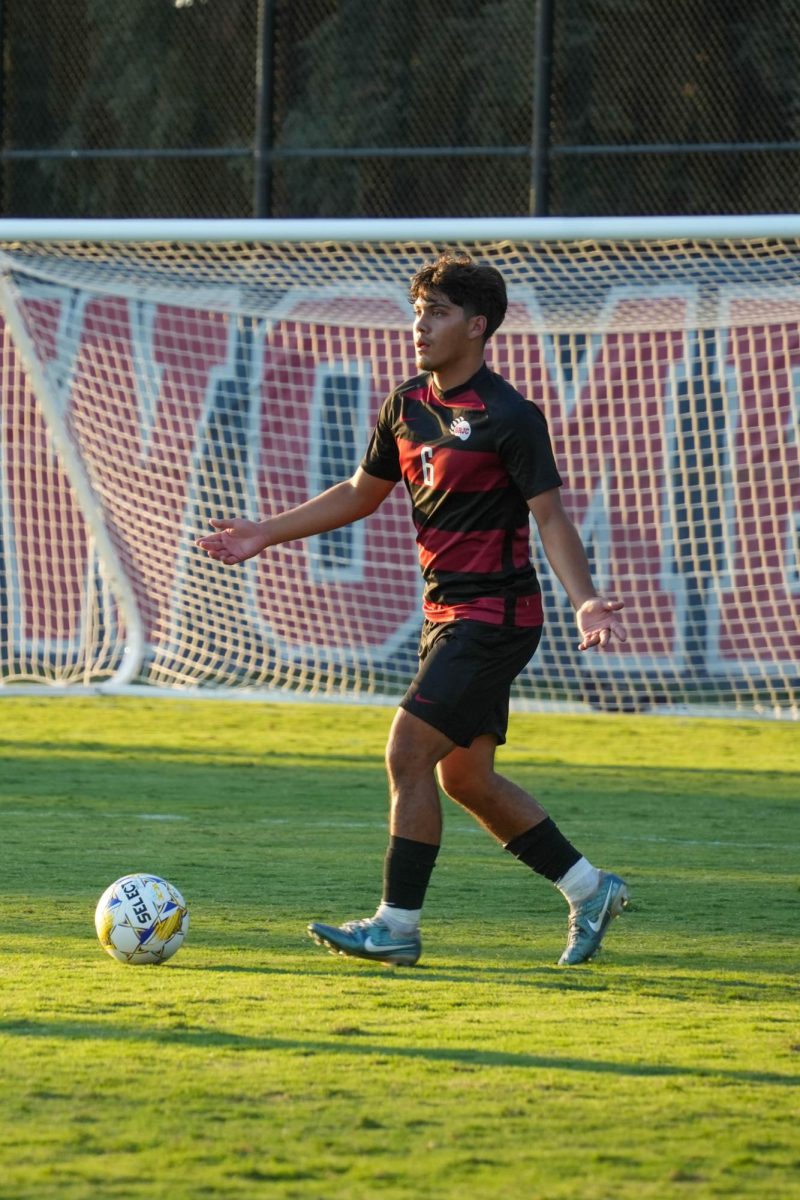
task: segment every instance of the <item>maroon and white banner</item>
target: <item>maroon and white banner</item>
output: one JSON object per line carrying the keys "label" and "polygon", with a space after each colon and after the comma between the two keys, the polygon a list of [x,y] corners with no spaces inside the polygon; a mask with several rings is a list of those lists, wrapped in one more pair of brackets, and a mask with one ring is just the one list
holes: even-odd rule
{"label": "maroon and white banner", "polygon": [[[694,296],[689,288],[663,292],[621,290],[604,301],[605,333],[544,334],[535,296],[516,301],[507,324],[493,339],[488,363],[544,409],[566,485],[565,501],[591,552],[599,585],[624,599],[630,640],[615,661],[635,673],[694,665],[717,677],[757,672],[796,674],[800,651],[800,328],[766,318],[763,293],[756,308],[747,295],[724,296],[720,327],[709,333],[693,328]],[[162,305],[123,297],[83,296],[51,285],[27,283],[23,312],[54,403],[79,453],[139,604],[149,645],[174,642],[189,609],[196,626],[214,566],[201,562],[191,543],[211,515],[261,515],[297,504],[357,466],[383,397],[414,370],[407,307],[395,296],[371,299],[371,321],[363,324],[364,298],[289,296],[273,321]],[[244,571],[247,583],[234,595],[251,610],[244,617],[287,656],[328,653],[388,660],[419,622],[420,580],[406,500],[399,487],[379,512],[343,538],[277,548]],[[86,634],[81,599],[92,571],[91,539],[67,477],[49,445],[42,411],[6,332],[3,345],[1,488],[4,533],[0,581],[17,614],[15,636],[31,644],[45,637],[77,644]]]}

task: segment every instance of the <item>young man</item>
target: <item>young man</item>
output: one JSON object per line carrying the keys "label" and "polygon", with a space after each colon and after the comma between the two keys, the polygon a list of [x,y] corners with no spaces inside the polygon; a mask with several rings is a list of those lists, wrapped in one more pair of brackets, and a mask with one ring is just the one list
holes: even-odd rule
{"label": "young man", "polygon": [[445,254],[418,270],[411,283],[418,376],[402,384],[384,402],[364,459],[353,476],[303,504],[262,521],[211,520],[216,532],[198,539],[197,545],[222,564],[237,564],[275,545],[338,528],[373,513],[402,478],[409,493],[425,585],[419,669],[395,715],[385,753],[390,792],[390,840],[384,863],[384,894],[375,916],[335,926],[312,922],[309,935],[335,952],[397,965],[414,965],[421,952],[419,925],[424,897],[440,845],[442,822],[439,788],[470,812],[509,852],[561,890],[570,906],[568,941],[559,963],[570,966],[592,958],[609,924],[627,906],[628,890],[621,877],[597,869],[567,840],[536,799],[495,771],[495,751],[506,738],[511,683],[535,653],[543,626],[540,588],[529,554],[529,517],[532,512],[546,556],[576,611],[581,651],[626,638],[618,612],[623,603],[597,595],[578,533],[561,506],[559,478],[543,413],[484,365],[485,344],[506,316],[506,289],[501,273],[464,255]]}

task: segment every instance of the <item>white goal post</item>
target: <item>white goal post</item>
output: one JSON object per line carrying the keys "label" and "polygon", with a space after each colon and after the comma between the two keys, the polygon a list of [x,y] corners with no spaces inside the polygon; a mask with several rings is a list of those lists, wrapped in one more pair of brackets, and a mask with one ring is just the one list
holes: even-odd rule
{"label": "white goal post", "polygon": [[508,284],[510,313],[490,344],[488,362],[545,411],[565,484],[564,501],[581,532],[599,585],[625,600],[629,643],[615,653],[578,654],[572,612],[532,540],[545,595],[546,628],[541,649],[515,686],[514,705],[798,718],[800,687],[800,215],[767,217],[322,221],[0,221],[0,696],[28,690],[159,688],[170,693],[373,701],[399,698],[414,670],[421,590],[407,501],[400,486],[368,521],[301,543],[287,544],[233,570],[214,563],[192,546],[213,515],[262,515],[298,503],[354,471],[384,395],[414,370],[407,283],[419,264],[444,249],[462,249],[501,268]]}

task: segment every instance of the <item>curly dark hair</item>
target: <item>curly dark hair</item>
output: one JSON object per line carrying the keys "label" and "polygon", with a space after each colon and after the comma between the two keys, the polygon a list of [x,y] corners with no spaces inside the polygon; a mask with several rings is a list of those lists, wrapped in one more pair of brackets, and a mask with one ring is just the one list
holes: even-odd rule
{"label": "curly dark hair", "polygon": [[413,303],[423,294],[433,290],[443,292],[453,304],[463,307],[468,316],[480,315],[485,317],[487,322],[484,340],[488,340],[501,324],[505,317],[508,303],[505,282],[499,270],[491,265],[476,262],[466,253],[443,252],[437,259],[425,264],[416,272],[411,281],[409,297]]}

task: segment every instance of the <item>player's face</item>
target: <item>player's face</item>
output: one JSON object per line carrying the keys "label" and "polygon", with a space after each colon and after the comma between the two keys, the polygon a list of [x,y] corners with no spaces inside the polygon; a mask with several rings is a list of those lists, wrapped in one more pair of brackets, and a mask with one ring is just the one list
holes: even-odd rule
{"label": "player's face", "polygon": [[485,324],[484,317],[467,317],[463,308],[455,304],[442,292],[431,291],[417,296],[414,305],[414,321],[413,328],[416,362],[420,370],[442,373],[457,365],[475,352],[476,347],[482,347],[482,331]]}

